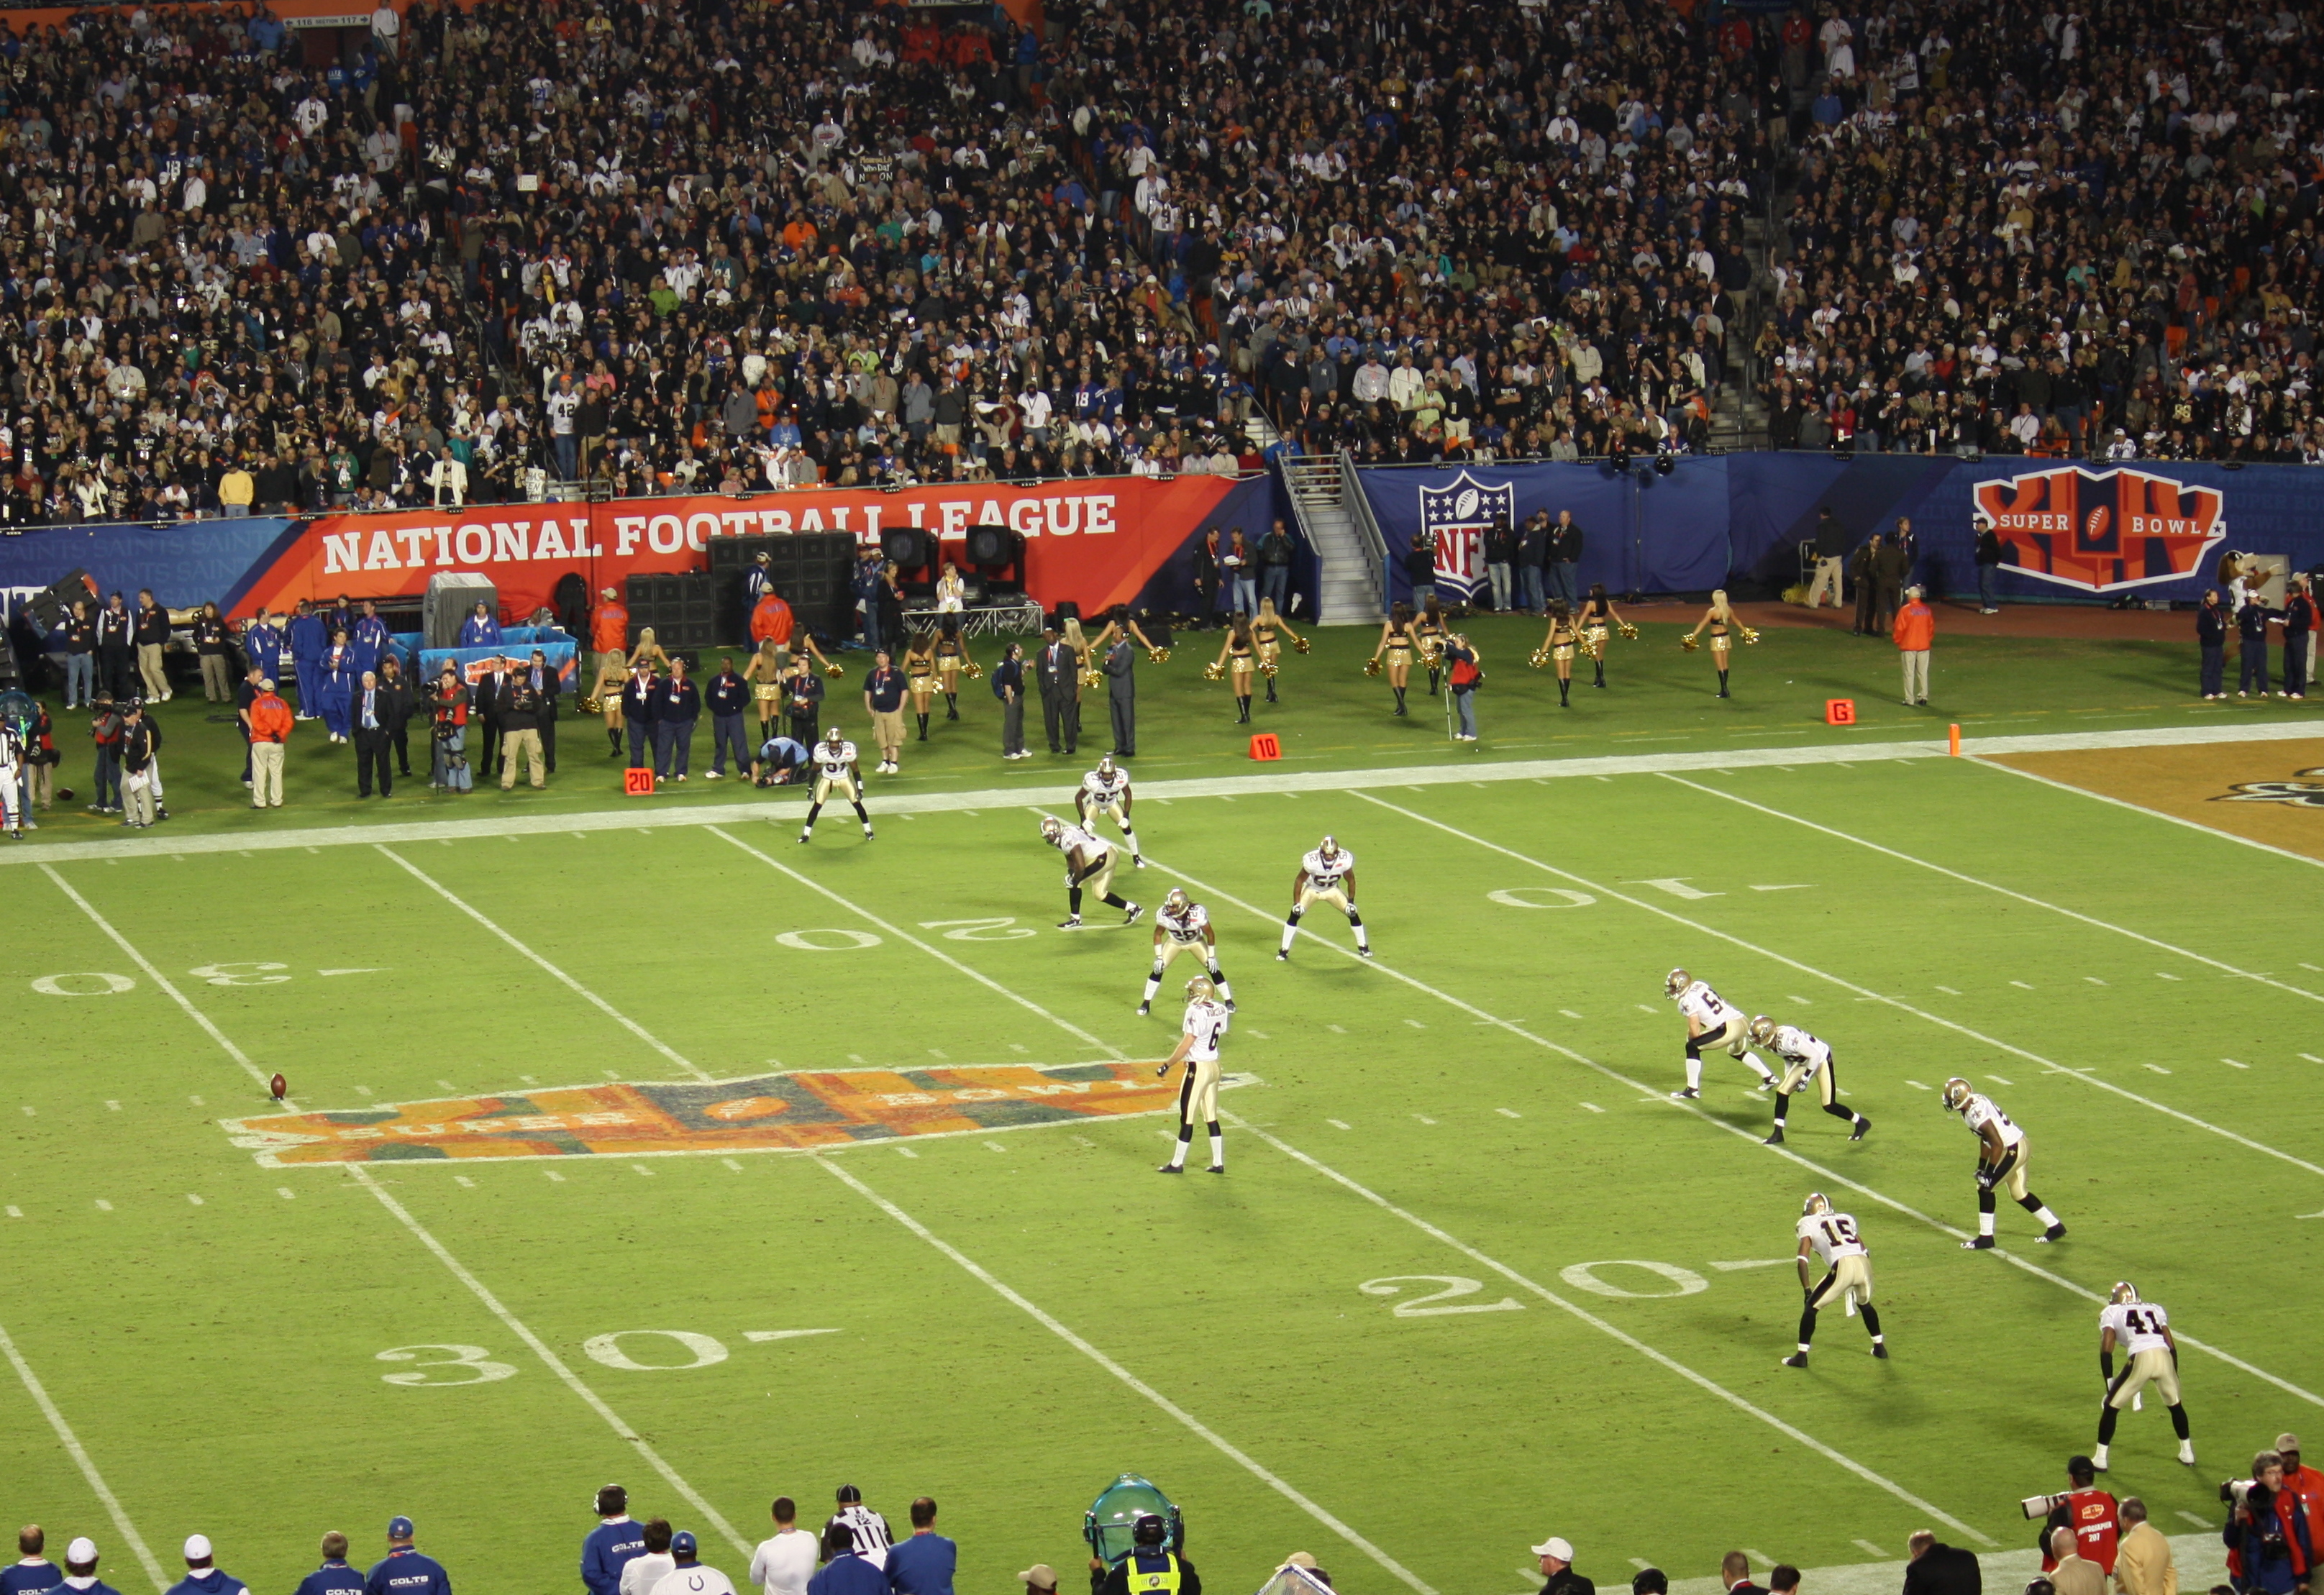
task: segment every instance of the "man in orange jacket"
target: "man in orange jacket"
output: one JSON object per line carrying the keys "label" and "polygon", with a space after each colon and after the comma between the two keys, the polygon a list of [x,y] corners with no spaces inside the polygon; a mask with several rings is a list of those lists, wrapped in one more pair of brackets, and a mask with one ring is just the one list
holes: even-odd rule
{"label": "man in orange jacket", "polygon": [[293,716],[286,703],[277,695],[273,680],[261,681],[259,696],[253,702],[248,716],[252,772],[252,806],[256,808],[282,807],[282,775],[285,743],[293,728]]}
{"label": "man in orange jacket", "polygon": [[602,676],[609,668],[616,677],[626,674],[627,633],[630,618],[628,610],[619,600],[616,588],[609,585],[600,590],[600,603],[593,609],[591,620],[591,645],[598,675]]}
{"label": "man in orange jacket", "polygon": [[794,618],[790,606],[770,588],[759,598],[752,612],[749,627],[751,639],[754,648],[770,640],[780,649],[788,646],[794,628]]}
{"label": "man in orange jacket", "polygon": [[1903,701],[1907,706],[1928,704],[1929,663],[1934,633],[1933,613],[1923,599],[1923,590],[1916,585],[1905,589],[1906,604],[1897,613],[1891,631],[1903,662]]}

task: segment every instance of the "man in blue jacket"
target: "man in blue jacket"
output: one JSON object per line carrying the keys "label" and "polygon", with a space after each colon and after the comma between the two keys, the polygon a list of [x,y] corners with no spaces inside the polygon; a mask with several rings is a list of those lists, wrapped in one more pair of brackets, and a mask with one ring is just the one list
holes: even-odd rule
{"label": "man in blue jacket", "polygon": [[365,1588],[365,1578],[348,1564],[349,1543],[345,1535],[336,1530],[325,1533],[320,1541],[321,1567],[303,1579],[295,1595],[353,1595]]}
{"label": "man in blue jacket", "polygon": [[700,691],[687,677],[684,656],[672,658],[669,676],[655,691],[654,763],[657,783],[666,779],[684,783],[688,778],[691,741],[702,707]]}
{"label": "man in blue jacket", "polygon": [[887,1571],[896,1595],[954,1595],[954,1584],[957,1558],[956,1544],[936,1532],[936,1503],[929,1497],[915,1498],[909,1508],[913,1535],[890,1548]]}
{"label": "man in blue jacket", "polygon": [[844,1520],[836,1517],[825,1526],[824,1545],[827,1563],[808,1580],[808,1595],[890,1595],[890,1576],[884,1568],[857,1552],[854,1533]]}
{"label": "man in blue jacket", "polygon": [[581,1578],[591,1595],[619,1595],[622,1571],[629,1562],[645,1552],[641,1527],[628,1516],[626,1490],[619,1484],[608,1484],[597,1492],[595,1508],[602,1522],[586,1538],[580,1563]]}
{"label": "man in blue jacket", "polygon": [[503,643],[502,628],[486,603],[479,602],[472,613],[463,623],[459,635],[459,646],[463,648],[498,647]]}
{"label": "man in blue jacket", "polygon": [[715,779],[724,777],[726,754],[731,743],[737,775],[748,778],[751,745],[744,735],[744,714],[753,696],[750,687],[734,669],[732,657],[722,657],[722,670],[711,679],[703,695],[714,724],[714,752],[708,778]]}
{"label": "man in blue jacket", "polygon": [[72,1541],[66,1552],[66,1577],[60,1587],[71,1591],[73,1595],[120,1595],[97,1577],[98,1553],[92,1540],[83,1535]]}
{"label": "man in blue jacket", "polygon": [[651,769],[654,763],[655,722],[658,715],[657,683],[650,659],[641,659],[635,666],[622,692],[622,709],[630,743],[629,769]]}
{"label": "man in blue jacket", "polygon": [[168,1595],[244,1595],[247,1586],[214,1567],[212,1544],[206,1536],[197,1533],[184,1543],[183,1554],[188,1569],[187,1576],[168,1591]]}
{"label": "man in blue jacket", "polygon": [[[327,622],[306,600],[300,600],[288,627],[288,643],[293,658],[298,688],[297,717],[301,721],[319,718],[323,685],[323,660],[330,647],[330,639]],[[271,677],[276,675],[270,659],[266,673]]]}
{"label": "man in blue jacket", "polygon": [[247,668],[260,670],[265,678],[279,679],[285,634],[268,611],[262,607],[244,630],[241,639]]}
{"label": "man in blue jacket", "polygon": [[364,1581],[364,1595],[453,1595],[447,1572],[438,1563],[414,1549],[414,1525],[409,1517],[398,1516],[388,1525],[389,1554],[371,1569]]}
{"label": "man in blue jacket", "polygon": [[39,1525],[26,1525],[19,1533],[20,1562],[0,1570],[0,1595],[38,1595],[61,1582],[65,1576],[42,1554],[45,1544],[44,1532]]}

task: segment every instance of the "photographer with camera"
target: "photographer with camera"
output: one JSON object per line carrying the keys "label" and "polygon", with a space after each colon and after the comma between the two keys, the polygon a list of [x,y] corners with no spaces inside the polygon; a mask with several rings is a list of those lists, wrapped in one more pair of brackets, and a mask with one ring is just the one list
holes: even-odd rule
{"label": "photographer with camera", "polygon": [[2221,1538],[2227,1548],[2230,1581],[2237,1595],[2308,1595],[2313,1565],[2313,1545],[2300,1498],[2283,1489],[2283,1463],[2280,1452],[2264,1450],[2254,1457],[2251,1479],[2222,1483],[2219,1496],[2231,1507]]}
{"label": "photographer with camera", "polygon": [[2070,1488],[2067,1493],[2026,1498],[2020,1503],[2027,1517],[2043,1517],[2043,1527],[2036,1544],[2043,1553],[2042,1571],[2047,1575],[2058,1565],[2052,1544],[2056,1532],[2063,1528],[2073,1536],[2075,1554],[2097,1565],[2102,1573],[2113,1573],[2120,1532],[2119,1506],[2111,1493],[2094,1487],[2096,1466],[2092,1457],[2076,1454],[2066,1462]]}

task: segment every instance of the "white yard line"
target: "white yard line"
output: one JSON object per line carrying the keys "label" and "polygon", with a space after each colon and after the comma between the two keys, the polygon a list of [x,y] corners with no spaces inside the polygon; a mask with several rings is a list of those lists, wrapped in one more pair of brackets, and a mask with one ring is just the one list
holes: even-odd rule
{"label": "white yard line", "polygon": [[[2098,791],[1995,761],[1990,755],[1975,758],[1979,766],[2036,782],[2085,798],[2110,805],[2142,816],[2312,867],[2324,867],[2324,860],[2202,824]],[[2319,727],[2319,735],[2324,735],[2324,727]]]}
{"label": "white yard line", "polygon": [[485,929],[679,1068],[705,1083],[714,1077],[675,1051],[595,992],[405,859],[383,845],[375,845],[376,851],[414,877]]}
{"label": "white yard line", "polygon": [[868,1185],[832,1157],[817,1157],[817,1164],[990,1289],[1273,1489],[1421,1595],[1436,1595],[1433,1588],[1354,1529],[1256,1461],[1052,1315]]}
{"label": "white yard line", "polygon": [[[567,814],[330,825],[268,832],[28,844],[0,851],[0,867],[101,858],[167,857],[224,853],[250,857],[254,851],[453,841],[468,838],[652,830],[676,826],[795,822],[804,816],[806,804],[793,799],[659,807],[659,799],[634,798],[626,807]],[[1592,757],[1342,770],[1298,770],[1141,783],[1138,796],[1149,800],[1306,791],[1336,792],[1370,788],[1418,789],[1439,785],[1929,759],[1947,756],[1941,741],[1907,741]],[[2324,735],[2324,723],[2272,722],[2248,725],[2182,726],[2107,733],[2048,733],[1974,739],[1977,754],[1989,755],[2309,739]],[[1010,788],[879,796],[872,806],[879,815],[972,813],[982,809],[1021,807],[1055,791],[1052,782]]]}
{"label": "white yard line", "polygon": [[[1852,986],[1849,982],[1646,903],[1426,816],[1376,798],[1367,798],[1380,807],[1635,907],[1853,991],[1861,991],[1866,1000],[1882,1001],[1909,1012],[1922,1013],[1904,1003]],[[1593,1059],[1525,1030],[1520,1027],[1373,959],[1360,962],[1406,984],[1653,1098],[1664,1094]],[[1766,1149],[1821,1176],[1858,1192],[1895,1211],[1956,1239],[1968,1239],[1968,1232],[1920,1212],[1879,1191],[1800,1156],[1785,1145]],[[2173,1328],[2178,1340],[2279,1388],[2323,1407],[2324,1397]],[[2103,1295],[2001,1248],[1991,1255],[2094,1304],[2104,1305]],[[1751,1131],[1710,1116],[1692,1102],[1673,1102],[1672,1107],[1690,1113],[1710,1125],[1757,1146],[1761,1139]],[[2321,1175],[2324,1169],[2212,1126],[2202,1127]],[[2029,1058],[2034,1056],[1935,1016],[1921,1014],[1937,1023]],[[1207,887],[1201,889],[1273,922],[1275,916]],[[2119,1093],[2193,1123],[2203,1122],[2126,1093]],[[1319,944],[1357,960],[1356,953],[1329,941]],[[2061,1073],[2079,1074],[2052,1064]],[[2114,1089],[2093,1078],[2089,1083]],[[1189,885],[1202,884],[1184,876]]]}
{"label": "white yard line", "polygon": [[1661,779],[1954,880],[2140,943],[2232,975],[2314,1001],[2324,1002],[2324,994],[2292,985],[2034,896],[1969,875],[1872,841],[1861,835],[1823,825],[1665,771]]}
{"label": "white yard line", "polygon": [[158,1591],[167,1591],[171,1582],[76,1434],[5,1328],[0,1326],[0,1354],[4,1354],[98,1500],[104,1506],[119,1533],[136,1555]]}

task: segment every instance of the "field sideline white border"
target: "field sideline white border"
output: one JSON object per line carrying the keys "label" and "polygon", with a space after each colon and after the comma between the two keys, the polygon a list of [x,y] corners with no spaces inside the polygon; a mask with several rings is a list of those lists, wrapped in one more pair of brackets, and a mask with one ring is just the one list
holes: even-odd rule
{"label": "field sideline white border", "polygon": [[[800,820],[805,801],[651,807],[633,799],[630,807],[562,814],[339,825],[247,834],[152,836],[89,842],[9,845],[0,849],[0,866],[436,841]],[[1136,788],[1141,798],[1192,798],[1691,771],[1889,761],[1947,757],[1945,742],[1907,741],[1624,755],[1349,770],[1288,771],[1144,783]],[[1964,739],[1964,752],[1981,760],[2019,754],[2324,738],[2324,720]],[[911,794],[876,799],[875,816],[1023,807],[1038,797],[1037,788],[1020,788]],[[1060,794],[1071,778],[1060,775]]]}

